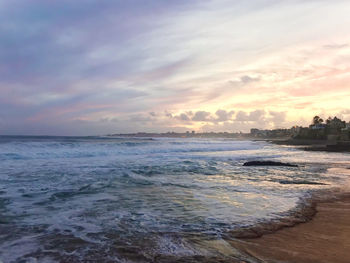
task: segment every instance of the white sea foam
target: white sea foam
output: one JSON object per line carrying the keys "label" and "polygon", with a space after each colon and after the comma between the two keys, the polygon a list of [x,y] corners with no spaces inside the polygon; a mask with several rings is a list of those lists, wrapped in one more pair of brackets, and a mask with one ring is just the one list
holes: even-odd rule
{"label": "white sea foam", "polygon": [[[0,213],[3,221],[0,225],[1,229],[14,228],[17,232],[4,234],[5,243],[0,246],[0,258],[9,261],[16,255],[29,258],[33,252],[41,260],[48,255],[42,248],[44,240],[54,240],[57,235],[73,237],[79,242],[86,242],[85,250],[77,250],[75,254],[82,258],[95,249],[110,249],[113,243],[118,241],[119,247],[140,247],[145,250],[158,248],[159,253],[194,254],[191,245],[182,243],[181,233],[195,233],[215,238],[236,227],[275,217],[294,207],[301,197],[310,191],[338,186],[348,175],[340,170],[329,172],[330,167],[346,167],[350,160],[350,154],[306,152],[292,148],[268,144],[264,142],[236,141],[216,139],[177,139],[87,138],[49,138],[1,137],[0,142]],[[250,160],[273,160],[297,163],[300,167],[242,167],[243,162]],[[59,254],[66,255],[70,244],[53,249]],[[138,242],[158,234],[158,242]],[[175,239],[171,233],[179,233],[180,239]],[[28,236],[26,245],[20,246]],[[122,258],[117,251],[114,257]]]}

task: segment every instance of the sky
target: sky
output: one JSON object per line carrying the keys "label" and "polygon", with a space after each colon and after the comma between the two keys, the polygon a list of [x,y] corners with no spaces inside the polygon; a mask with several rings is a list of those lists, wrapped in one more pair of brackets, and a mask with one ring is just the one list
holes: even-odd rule
{"label": "sky", "polygon": [[162,0],[0,0],[0,134],[57,135],[92,135],[113,133],[187,131],[207,132],[212,131],[245,132],[252,128],[270,129],[290,127],[294,125],[308,125],[315,114],[322,117],[337,116],[350,122],[350,0],[248,0],[191,0],[166,1]]}

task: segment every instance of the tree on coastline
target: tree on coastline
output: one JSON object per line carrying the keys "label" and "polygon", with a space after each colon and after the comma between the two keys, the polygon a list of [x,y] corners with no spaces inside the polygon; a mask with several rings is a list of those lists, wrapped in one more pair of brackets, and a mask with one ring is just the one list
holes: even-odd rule
{"label": "tree on coastline", "polygon": [[313,117],[313,124],[315,125],[323,123],[323,119],[318,116],[314,116],[316,117]]}
{"label": "tree on coastline", "polygon": [[338,118],[335,116],[332,120],[331,118],[329,122],[327,119],[327,127],[328,125],[330,129],[333,130],[333,133],[336,133],[341,131],[341,129],[346,127],[346,122],[341,120],[342,119]]}

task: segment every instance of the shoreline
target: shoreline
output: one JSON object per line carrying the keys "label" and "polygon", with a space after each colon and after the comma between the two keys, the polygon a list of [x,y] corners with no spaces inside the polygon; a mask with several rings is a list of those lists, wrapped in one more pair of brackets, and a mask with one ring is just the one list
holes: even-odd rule
{"label": "shoreline", "polygon": [[231,232],[224,236],[222,240],[214,240],[201,242],[201,246],[206,248],[207,251],[213,251],[214,255],[208,256],[173,257],[161,256],[154,262],[164,263],[173,262],[179,262],[192,263],[197,262],[246,263],[275,263],[279,262],[288,263],[348,263],[350,256],[350,191],[344,192],[341,188],[336,188],[338,189],[318,191],[312,194],[311,196],[301,200],[297,207],[280,218],[258,223],[248,227],[243,227]]}
{"label": "shoreline", "polygon": [[159,255],[155,258],[155,262],[162,263],[178,262],[191,263],[213,262],[228,263],[275,263],[279,262],[288,263],[348,263],[350,256],[350,215],[350,193],[349,189],[334,188],[326,190],[316,191],[309,196],[301,199],[297,206],[293,209],[283,214],[277,219],[268,220],[245,227],[241,227],[224,235],[220,241],[215,239],[203,241],[195,240],[195,243],[211,254],[207,255],[183,256]]}
{"label": "shoreline", "polygon": [[241,252],[255,259],[259,262],[279,262],[302,263],[316,262],[321,263],[331,262],[338,263],[349,263],[350,253],[350,192],[346,192],[330,198],[331,199],[315,200],[315,214],[307,221],[298,223],[290,226],[286,225],[271,232],[265,232],[261,235],[257,237],[239,237],[235,240],[228,240],[232,247],[239,249]]}
{"label": "shoreline", "polygon": [[341,169],[343,173],[349,176],[344,182],[342,186],[321,190],[312,191],[309,195],[302,197],[295,208],[281,215],[281,218],[269,220],[244,228],[232,233],[226,240],[233,248],[239,250],[242,254],[251,259],[245,262],[261,262],[308,263],[312,262],[319,263],[349,263],[350,254],[350,167],[336,168],[334,169]]}
{"label": "shoreline", "polygon": [[278,214],[279,218],[264,220],[260,222],[249,225],[245,227],[240,227],[237,229],[229,232],[227,236],[229,238],[240,239],[242,240],[259,238],[265,235],[272,234],[284,228],[293,227],[299,224],[306,223],[312,220],[317,213],[317,209],[316,209],[318,201],[317,201],[311,197],[303,198],[297,203],[296,207],[282,214]]}
{"label": "shoreline", "polygon": [[221,240],[214,240],[198,242],[206,251],[213,251],[212,255],[203,256],[175,257],[160,257],[155,262],[163,263],[174,262],[192,262],[251,263],[275,263],[279,262],[288,263],[349,263],[350,254],[350,167],[333,167],[333,169],[341,169],[349,176],[348,180],[344,180],[344,186],[308,192],[302,197],[294,208],[284,213],[278,214],[276,218],[263,221],[244,227],[240,227],[223,235]]}
{"label": "shoreline", "polygon": [[[281,218],[260,223],[240,229],[231,233],[233,238],[225,239],[234,249],[238,249],[245,256],[251,258],[252,262],[261,262],[308,263],[312,262],[323,263],[345,263],[349,262],[350,254],[350,176],[343,187],[339,187],[313,192],[310,197],[302,198],[297,206]],[[330,147],[323,141],[316,141],[304,140],[303,142],[294,140],[265,140],[269,142],[280,145],[297,146],[305,146],[304,150],[315,151],[338,152],[344,152],[343,146],[337,147],[337,145]],[[346,173],[350,175],[350,168],[340,168],[348,171]],[[347,148],[345,152],[350,151]]]}

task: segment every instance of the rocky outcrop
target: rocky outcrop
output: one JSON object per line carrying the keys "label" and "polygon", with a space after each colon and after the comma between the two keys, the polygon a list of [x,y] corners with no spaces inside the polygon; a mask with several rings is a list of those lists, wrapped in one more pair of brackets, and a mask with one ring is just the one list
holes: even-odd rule
{"label": "rocky outcrop", "polygon": [[244,163],[243,166],[281,166],[294,167],[298,167],[298,165],[287,163],[278,162],[272,161],[249,161]]}

